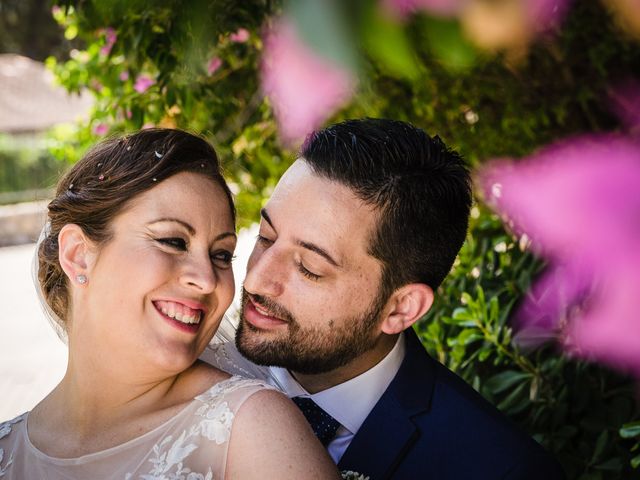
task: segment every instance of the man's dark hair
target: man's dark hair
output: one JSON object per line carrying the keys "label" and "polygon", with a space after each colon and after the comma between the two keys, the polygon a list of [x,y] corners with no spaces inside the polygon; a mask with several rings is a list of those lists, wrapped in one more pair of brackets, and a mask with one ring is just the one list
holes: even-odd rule
{"label": "man's dark hair", "polygon": [[382,290],[386,297],[401,286],[416,282],[427,284],[435,290],[447,275],[466,236],[472,197],[469,172],[460,155],[450,149],[436,136],[430,137],[422,130],[408,123],[392,120],[367,118],[342,122],[309,135],[301,150],[301,155],[316,174],[349,187],[363,201],[376,207],[380,215],[377,230],[370,243],[368,252],[383,263]]}

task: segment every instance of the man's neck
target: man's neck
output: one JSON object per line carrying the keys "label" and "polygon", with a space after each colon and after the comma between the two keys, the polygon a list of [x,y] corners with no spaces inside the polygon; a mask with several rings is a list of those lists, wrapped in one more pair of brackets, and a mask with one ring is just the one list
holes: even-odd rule
{"label": "man's neck", "polygon": [[302,387],[311,394],[314,394],[328,389],[352,379],[372,368],[388,355],[393,348],[397,339],[397,335],[393,336],[383,335],[373,348],[354,359],[346,365],[330,371],[318,374],[305,374],[297,372],[290,372]]}

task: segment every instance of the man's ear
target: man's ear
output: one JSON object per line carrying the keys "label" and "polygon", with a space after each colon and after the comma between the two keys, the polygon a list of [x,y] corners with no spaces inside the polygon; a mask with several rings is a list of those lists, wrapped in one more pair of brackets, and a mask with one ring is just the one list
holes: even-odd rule
{"label": "man's ear", "polygon": [[381,327],[383,332],[390,335],[398,334],[410,327],[426,313],[431,308],[434,298],[433,290],[425,284],[419,283],[413,283],[404,286],[395,291],[392,295],[388,304],[389,312],[386,316]]}
{"label": "man's ear", "polygon": [[[85,283],[88,276],[92,255],[92,243],[86,236],[81,228],[75,224],[66,224],[61,230],[58,236],[59,254],[59,261],[62,268],[72,283]],[[84,276],[84,281],[78,282],[77,278]]]}

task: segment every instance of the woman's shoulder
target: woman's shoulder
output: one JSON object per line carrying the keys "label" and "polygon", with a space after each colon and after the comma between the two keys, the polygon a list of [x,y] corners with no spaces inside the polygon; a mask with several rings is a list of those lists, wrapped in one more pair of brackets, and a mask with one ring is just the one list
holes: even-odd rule
{"label": "woman's shoulder", "polygon": [[19,442],[19,436],[17,435],[17,431],[25,427],[24,421],[26,420],[27,412],[11,420],[0,423],[0,478],[4,475],[11,464],[12,464],[15,451]]}
{"label": "woman's shoulder", "polygon": [[27,416],[29,412],[26,412],[8,421],[0,422],[0,441],[2,441],[10,437],[10,436],[17,428],[21,427]]}

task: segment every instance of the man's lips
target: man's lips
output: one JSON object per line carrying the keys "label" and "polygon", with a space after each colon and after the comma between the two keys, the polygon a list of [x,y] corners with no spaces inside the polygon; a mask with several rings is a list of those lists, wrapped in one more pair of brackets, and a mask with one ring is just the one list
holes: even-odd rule
{"label": "man's lips", "polygon": [[264,329],[266,330],[278,328],[289,323],[277,317],[271,315],[268,310],[255,303],[248,297],[244,310],[244,317],[247,322],[258,329]]}

